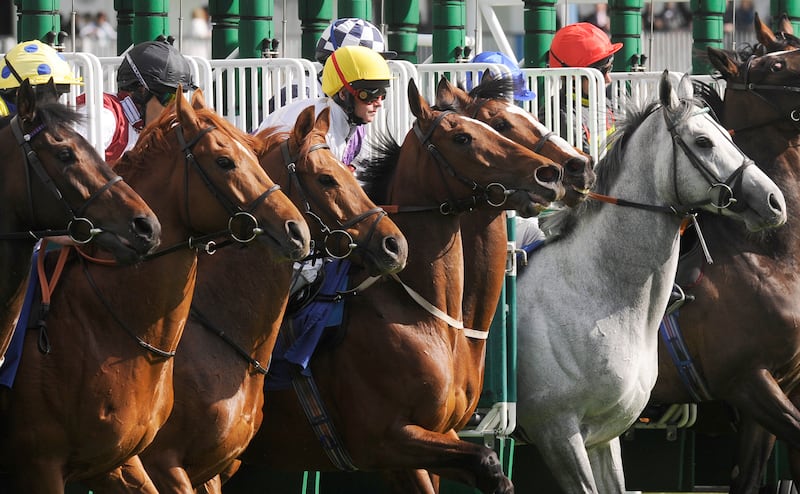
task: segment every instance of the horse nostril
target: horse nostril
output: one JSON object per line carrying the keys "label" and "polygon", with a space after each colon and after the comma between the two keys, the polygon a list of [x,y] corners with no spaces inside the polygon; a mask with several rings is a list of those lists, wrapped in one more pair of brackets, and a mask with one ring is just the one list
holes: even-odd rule
{"label": "horse nostril", "polygon": [[141,216],[134,219],[132,223],[132,231],[137,237],[149,243],[153,241],[158,236],[160,229],[160,225],[151,218],[145,216]]}
{"label": "horse nostril", "polygon": [[553,164],[549,165],[541,166],[535,170],[535,177],[539,183],[553,183],[562,180],[563,169],[557,165]]}
{"label": "horse nostril", "polygon": [[774,194],[769,194],[768,200],[768,204],[769,204],[771,209],[777,212],[782,213],[783,211],[783,207],[781,203]]}
{"label": "horse nostril", "polygon": [[291,240],[299,246],[304,246],[310,242],[310,234],[307,225],[303,222],[299,222],[290,220],[286,222],[286,231]]}
{"label": "horse nostril", "polygon": [[384,250],[389,253],[395,258],[399,253],[399,246],[396,238],[392,236],[384,237]]}
{"label": "horse nostril", "polygon": [[564,166],[565,170],[571,175],[583,175],[588,168],[589,170],[589,160],[585,158],[572,158],[567,160]]}

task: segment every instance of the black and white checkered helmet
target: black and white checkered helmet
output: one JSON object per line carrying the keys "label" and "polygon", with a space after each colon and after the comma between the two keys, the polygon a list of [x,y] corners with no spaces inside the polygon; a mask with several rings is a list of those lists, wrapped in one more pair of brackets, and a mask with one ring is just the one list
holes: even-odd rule
{"label": "black and white checkered helmet", "polygon": [[379,29],[371,23],[359,18],[342,18],[333,21],[324,31],[317,44],[315,56],[317,61],[324,64],[332,52],[341,47],[360,45],[375,50],[386,59],[396,58],[397,52],[386,50],[386,43]]}

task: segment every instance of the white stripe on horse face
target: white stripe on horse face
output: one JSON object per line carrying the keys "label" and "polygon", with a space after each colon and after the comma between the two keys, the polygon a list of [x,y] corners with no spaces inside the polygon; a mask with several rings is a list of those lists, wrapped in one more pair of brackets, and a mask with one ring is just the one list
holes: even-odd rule
{"label": "white stripe on horse face", "polygon": [[[534,128],[536,128],[542,136],[546,135],[552,131],[545,126],[529,112],[518,106],[514,105],[510,105],[506,108],[509,112],[522,116],[528,120]],[[555,133],[547,139],[565,153],[576,156],[580,156],[576,149],[556,133]]]}

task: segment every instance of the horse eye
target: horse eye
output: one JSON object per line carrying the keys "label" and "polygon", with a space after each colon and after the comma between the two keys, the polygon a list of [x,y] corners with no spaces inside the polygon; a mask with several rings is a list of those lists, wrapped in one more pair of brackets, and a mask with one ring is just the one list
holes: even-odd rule
{"label": "horse eye", "polygon": [[504,131],[508,130],[511,126],[507,120],[503,119],[495,123],[493,127],[496,130],[501,133]]}
{"label": "horse eye", "polygon": [[332,176],[327,174],[323,174],[318,177],[318,181],[322,186],[327,187],[333,187],[337,185],[336,181]]}
{"label": "horse eye", "polygon": [[702,148],[709,148],[713,147],[713,142],[706,136],[698,136],[695,141],[698,146]]}
{"label": "horse eye", "polygon": [[227,157],[218,157],[216,160],[216,164],[220,167],[227,170],[235,168],[235,165],[234,161]]}
{"label": "horse eye", "polygon": [[775,63],[771,65],[770,70],[772,72],[778,72],[783,70],[784,68],[783,62],[779,61],[776,61]]}
{"label": "horse eye", "polygon": [[469,144],[472,142],[472,138],[469,134],[463,133],[455,135],[453,139],[455,143],[460,144]]}
{"label": "horse eye", "polygon": [[58,150],[56,154],[57,159],[63,163],[66,164],[74,163],[76,159],[73,150],[65,147]]}

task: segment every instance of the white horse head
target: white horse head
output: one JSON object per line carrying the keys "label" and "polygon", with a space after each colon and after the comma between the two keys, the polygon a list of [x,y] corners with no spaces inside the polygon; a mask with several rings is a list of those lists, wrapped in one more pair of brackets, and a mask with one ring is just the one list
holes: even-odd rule
{"label": "white horse head", "polygon": [[684,215],[701,208],[744,221],[751,230],[780,226],[786,219],[785,201],[778,187],[735,146],[726,131],[692,97],[690,80],[685,77],[675,85],[665,71],[660,84],[660,98],[641,109],[629,109],[605,160],[598,164],[594,199],[557,215],[569,215],[572,228],[531,256],[528,268],[517,277],[519,350],[517,432],[521,439],[536,444],[565,493],[620,493],[625,491],[618,437],[633,424],[646,404],[657,374],[657,327],[667,303],[677,266],[679,229]]}

